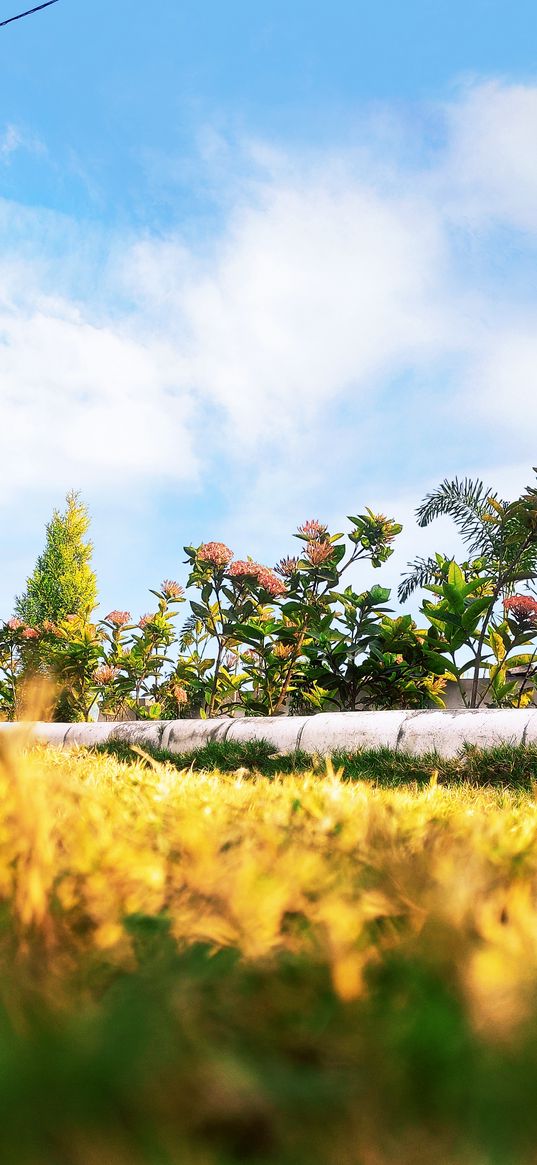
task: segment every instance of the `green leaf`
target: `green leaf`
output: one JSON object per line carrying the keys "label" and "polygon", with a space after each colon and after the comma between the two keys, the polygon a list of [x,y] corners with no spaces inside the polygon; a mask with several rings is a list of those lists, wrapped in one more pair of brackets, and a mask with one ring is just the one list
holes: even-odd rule
{"label": "green leaf", "polygon": [[465,579],[462,571],[458,564],[454,561],[452,561],[449,566],[448,571],[448,584],[458,590],[465,586]]}
{"label": "green leaf", "polygon": [[451,608],[459,615],[463,613],[465,605],[463,596],[456,585],[448,581],[442,585],[442,592],[445,598],[449,603]]}
{"label": "green leaf", "polygon": [[371,588],[369,593],[372,601],[375,605],[385,603],[390,597],[391,593],[391,589],[380,586],[379,584],[375,584]]}
{"label": "green leaf", "polygon": [[466,609],[462,617],[462,625],[465,630],[472,630],[477,624],[481,615],[490,608],[492,601],[492,596],[484,596],[473,601]]}
{"label": "green leaf", "polygon": [[234,638],[243,642],[256,646],[264,641],[265,636],[264,632],[254,625],[250,624],[233,624],[231,623],[226,625],[225,629],[227,633],[232,634]]}
{"label": "green leaf", "polygon": [[345,545],[338,545],[340,546],[335,546],[332,554],[331,563],[337,566],[342,560],[345,557],[346,551]]}
{"label": "green leaf", "polygon": [[210,611],[208,607],[197,602],[193,600],[190,600],[190,604],[193,614],[202,620],[205,621],[210,614]]}
{"label": "green leaf", "polygon": [[449,671],[453,674],[457,675],[457,671],[453,666],[449,667],[450,661],[440,655],[432,652],[427,652],[426,660],[428,669],[435,675],[443,675],[445,671]]}

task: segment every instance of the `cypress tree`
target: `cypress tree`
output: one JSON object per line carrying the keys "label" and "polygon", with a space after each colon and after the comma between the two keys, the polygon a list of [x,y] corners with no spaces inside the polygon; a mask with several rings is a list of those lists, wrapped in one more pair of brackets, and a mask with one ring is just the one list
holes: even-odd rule
{"label": "cypress tree", "polygon": [[55,509],[46,529],[46,541],[44,550],[37,560],[33,573],[27,580],[25,593],[16,599],[15,608],[17,615],[32,626],[39,625],[46,619],[56,623],[70,614],[88,618],[97,604],[97,591],[96,576],[90,565],[93,548],[92,543],[84,538],[91,523],[86,506],[79,501],[79,493],[71,490],[66,496],[66,510],[62,513]]}

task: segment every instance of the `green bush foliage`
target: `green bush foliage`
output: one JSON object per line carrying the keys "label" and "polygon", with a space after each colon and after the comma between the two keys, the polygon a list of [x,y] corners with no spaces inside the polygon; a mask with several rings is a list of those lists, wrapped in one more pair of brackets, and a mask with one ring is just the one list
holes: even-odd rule
{"label": "green bush foliage", "polygon": [[358,593],[344,576],[359,562],[379,570],[393,552],[393,542],[402,529],[396,521],[369,509],[348,518],[348,533],[333,533],[319,520],[309,520],[298,528],[299,551],[270,568],[250,559],[238,560],[223,542],[185,547],[189,614],[178,630],[175,621],[186,596],[183,586],[168,578],[153,594],[155,609],[134,621],[128,611],[116,609],[97,622],[90,621],[95,599],[95,581],[89,565],[91,545],[83,540],[89,519],[76,494],[69,494],[66,515],[55,514],[47,530],[47,545],[13,617],[0,628],[0,716],[14,719],[23,711],[25,685],[30,677],[46,676],[55,687],[54,718],[85,721],[98,707],[108,718],[173,719],[181,716],[268,715],[325,710],[444,707],[447,685],[456,684],[464,706],[523,707],[535,701],[537,600],[532,593],[537,570],[537,490],[530,488],[514,502],[503,501],[480,481],[444,481],[417,509],[422,526],[447,513],[454,519],[471,556],[460,564],[442,554],[412,563],[398,591],[403,600],[419,586],[425,591],[421,609],[425,625],[420,628],[410,614],[395,614],[389,606],[390,590],[376,583]]}

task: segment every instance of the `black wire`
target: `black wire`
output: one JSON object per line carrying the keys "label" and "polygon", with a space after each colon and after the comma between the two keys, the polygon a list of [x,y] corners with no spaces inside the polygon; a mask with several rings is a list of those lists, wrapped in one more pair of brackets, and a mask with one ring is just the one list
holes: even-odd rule
{"label": "black wire", "polygon": [[45,0],[47,1],[33,8],[8,19],[0,22],[0,28],[14,21],[21,19],[21,18],[41,10],[57,2],[57,0]]}

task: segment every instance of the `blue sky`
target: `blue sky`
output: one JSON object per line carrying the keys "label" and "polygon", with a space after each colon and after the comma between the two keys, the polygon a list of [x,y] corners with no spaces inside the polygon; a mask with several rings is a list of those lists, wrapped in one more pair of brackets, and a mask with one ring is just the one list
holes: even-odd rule
{"label": "blue sky", "polygon": [[[138,0],[61,0],[49,9],[0,30],[0,514],[3,554],[0,611],[6,618],[42,545],[44,524],[69,488],[79,488],[90,509],[102,608],[147,609],[147,589],[166,577],[183,577],[182,544],[217,538],[270,564],[291,548],[296,523],[314,515],[344,529],[344,516],[371,504],[404,522],[399,548],[383,577],[389,586],[412,555],[455,545],[446,527],[417,531],[412,511],[423,494],[446,475],[479,474],[509,497],[531,481],[537,426],[537,6],[488,0],[267,1],[144,5]],[[18,7],[0,0],[0,19]]]}

